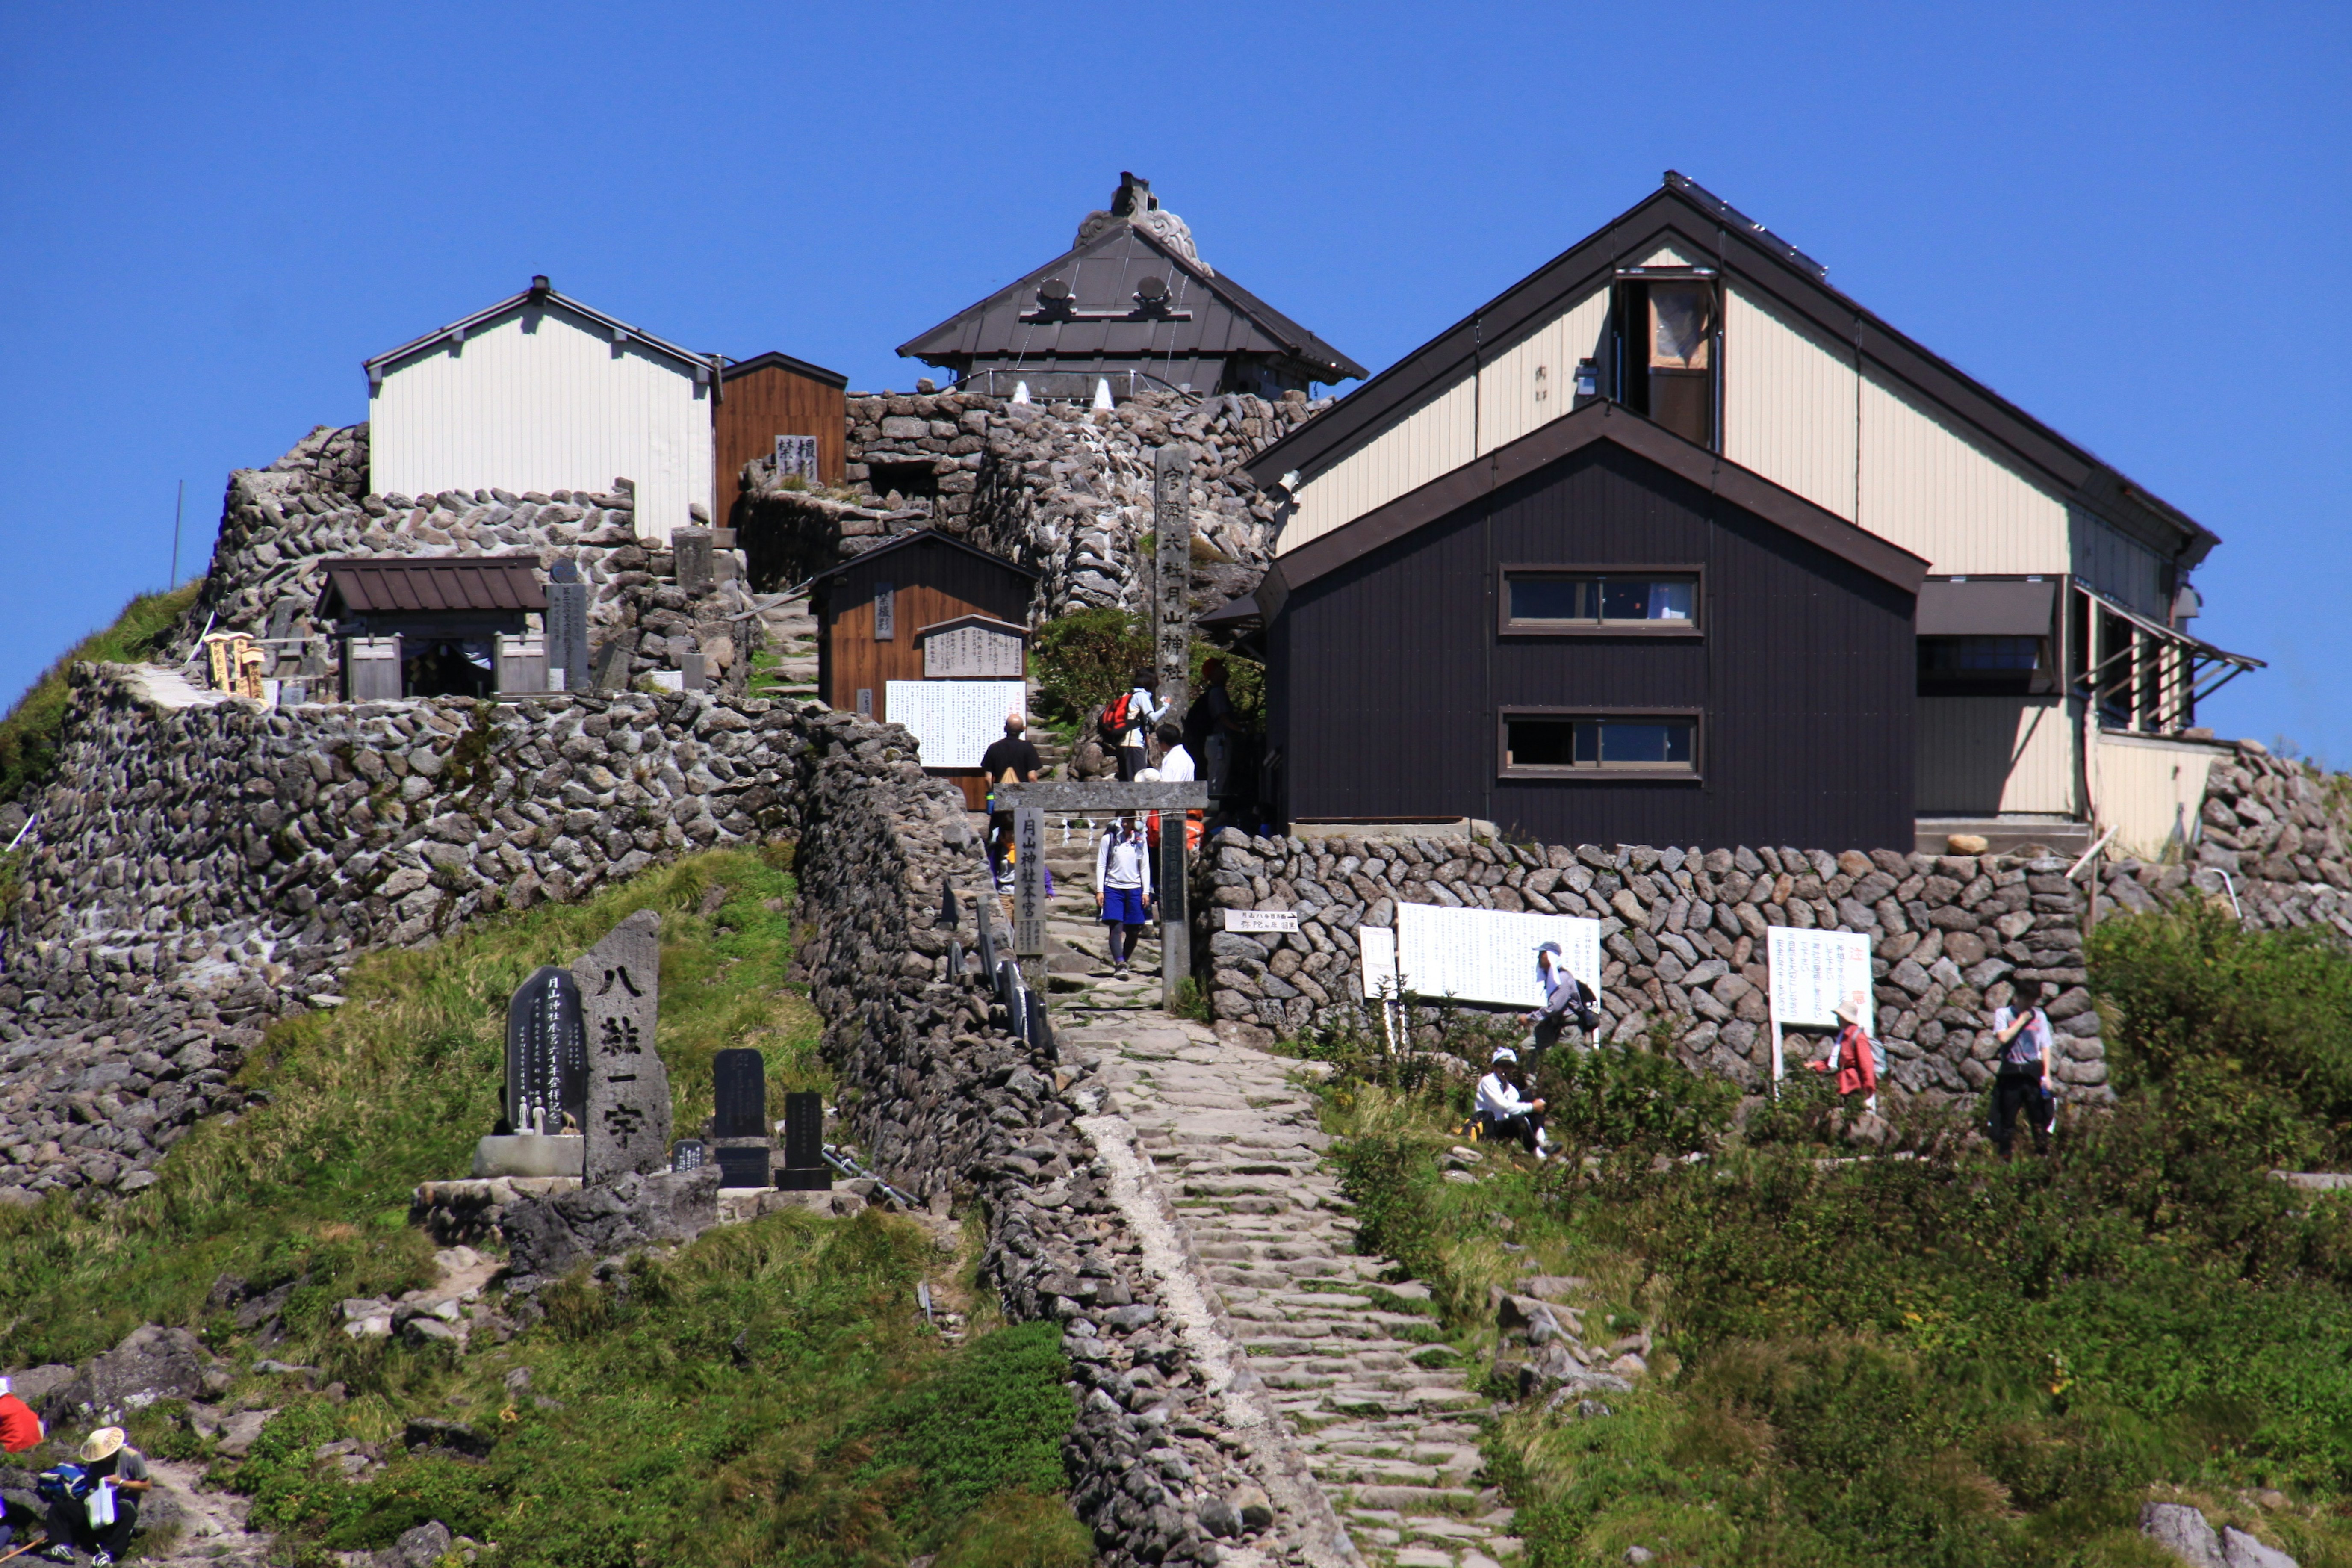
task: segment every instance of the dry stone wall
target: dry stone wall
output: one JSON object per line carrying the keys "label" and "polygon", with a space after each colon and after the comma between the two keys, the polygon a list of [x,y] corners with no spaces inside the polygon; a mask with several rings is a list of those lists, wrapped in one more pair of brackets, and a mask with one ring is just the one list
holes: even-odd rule
{"label": "dry stone wall", "polygon": [[[675,581],[672,554],[636,534],[633,482],[617,479],[611,492],[449,491],[416,497],[366,493],[366,426],[317,431],[268,468],[232,473],[210,571],[173,650],[184,660],[206,628],[310,639],[308,651],[326,671],[336,668],[340,652],[310,615],[325,584],[322,561],[346,555],[430,557],[533,554],[544,571],[561,556],[572,558],[589,586],[591,642],[599,647],[616,636],[631,639],[630,677],[678,668],[678,655],[700,651],[713,669],[738,685],[747,671],[751,605],[735,551],[717,552],[719,579],[707,592],[688,593]],[[281,664],[299,657],[292,647],[268,650]]]}
{"label": "dry stone wall", "polygon": [[771,462],[760,459],[745,467],[743,531],[772,535],[782,575],[795,580],[919,527],[937,527],[1041,571],[1039,610],[1047,617],[1078,606],[1143,605],[1148,556],[1138,542],[1152,529],[1153,448],[1173,440],[1189,443],[1197,454],[1191,500],[1195,534],[1193,586],[1196,601],[1207,608],[1253,588],[1270,558],[1276,504],[1241,470],[1241,464],[1324,405],[1294,394],[1278,402],[1246,395],[1144,394],[1105,413],[1066,404],[1015,404],[1003,397],[951,391],[932,394],[855,395],[849,400],[849,484],[856,504],[780,485]]}
{"label": "dry stone wall", "polygon": [[2352,779],[2274,756],[2257,742],[2241,742],[2234,755],[2210,770],[2192,851],[2184,863],[2117,861],[2104,868],[2098,916],[2145,911],[2192,893],[2226,902],[2234,895],[2242,920],[2256,928],[2284,929],[2325,923],[2352,938]]}
{"label": "dry stone wall", "polygon": [[[136,1191],[155,1180],[151,1167],[198,1119],[241,1104],[228,1074],[272,1017],[335,1001],[335,975],[363,947],[425,942],[483,913],[572,897],[695,847],[796,837],[806,938],[798,962],[823,1014],[849,1128],[887,1177],[943,1210],[953,1198],[978,1205],[989,1226],[984,1270],[1014,1317],[1061,1322],[1083,1409],[1065,1457],[1098,1546],[1111,1563],[1217,1563],[1239,1498],[1263,1489],[1265,1439],[1228,1431],[1212,1372],[1167,1317],[1141,1246],[1109,1195],[1110,1172],[1075,1124],[1106,1092],[1017,1037],[990,989],[950,966],[951,943],[977,944],[970,911],[985,875],[955,790],[921,773],[906,731],[818,707],[682,696],[566,697],[505,706],[435,701],[269,710],[239,700],[159,703],[152,669],[79,668],[58,774],[40,804],[44,832],[10,917],[6,986],[0,989],[0,1198],[23,1203],[58,1187]],[[961,931],[939,921],[942,884],[961,875],[966,898]]]}
{"label": "dry stone wall", "polygon": [[[1759,1088],[1770,1070],[1766,931],[1780,925],[1868,932],[1873,940],[1879,1029],[1893,1081],[1907,1093],[1935,1098],[1973,1094],[1990,1077],[1993,1048],[1984,1018],[2020,979],[2054,982],[2062,993],[2049,1009],[2059,1036],[2061,1094],[2104,1098],[2107,1071],[2082,959],[2082,892],[2059,858],[1810,852],[1764,847],[1711,850],[1512,845],[1464,838],[1255,838],[1228,827],[1213,838],[1197,869],[1195,951],[1207,952],[1207,989],[1221,1031],[1257,1043],[1323,1029],[1367,1028],[1356,929],[1393,926],[1398,902],[1597,917],[1603,931],[1602,1038],[1622,1045],[1664,1020],[1685,1063]],[[1289,910],[1301,916],[1298,933],[1252,935],[1221,931],[1223,909]],[[1817,1043],[1791,1031],[1791,1062]]]}

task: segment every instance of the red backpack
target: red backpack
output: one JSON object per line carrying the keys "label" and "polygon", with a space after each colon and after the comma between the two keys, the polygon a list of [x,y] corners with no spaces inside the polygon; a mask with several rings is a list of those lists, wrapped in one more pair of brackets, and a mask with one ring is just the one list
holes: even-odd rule
{"label": "red backpack", "polygon": [[1133,704],[1133,692],[1129,690],[1121,693],[1104,707],[1098,717],[1098,728],[1104,739],[1115,745],[1122,735],[1132,727],[1131,715]]}

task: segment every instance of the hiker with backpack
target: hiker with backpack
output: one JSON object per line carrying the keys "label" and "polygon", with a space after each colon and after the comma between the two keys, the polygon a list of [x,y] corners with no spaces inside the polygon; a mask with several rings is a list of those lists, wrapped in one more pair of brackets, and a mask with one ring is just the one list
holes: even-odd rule
{"label": "hiker with backpack", "polygon": [[1115,972],[1123,974],[1145,925],[1149,923],[1153,898],[1151,858],[1147,837],[1133,811],[1122,812],[1098,840],[1096,867],[1099,918],[1108,928],[1108,945]]}
{"label": "hiker with backpack", "polygon": [[108,1568],[126,1552],[137,1524],[140,1500],[152,1487],[146,1459],[138,1450],[126,1447],[123,1428],[110,1426],[94,1431],[80,1449],[80,1463],[63,1463],[41,1473],[36,1491],[48,1505],[48,1548],[41,1554],[51,1562],[74,1563],[76,1547],[91,1553],[92,1568]]}
{"label": "hiker with backpack", "polygon": [[1111,700],[1098,716],[1098,729],[1105,742],[1114,747],[1119,782],[1132,782],[1148,763],[1146,736],[1166,715],[1168,707],[1156,697],[1157,679],[1152,670],[1136,670],[1130,689]]}
{"label": "hiker with backpack", "polygon": [[2018,983],[2015,1005],[1995,1007],[1990,1023],[1999,1049],[1990,1132],[2001,1159],[2011,1158],[2016,1119],[2021,1113],[2031,1130],[2037,1154],[2048,1155],[2055,1110],[2054,1095],[2050,1087],[2053,1072],[2053,1031],[2043,1005],[2055,990],[2046,982],[2028,981]]}
{"label": "hiker with backpack", "polygon": [[1528,1046],[1534,1060],[1540,1062],[1541,1053],[1555,1045],[1570,1020],[1598,1040],[1600,1019],[1594,1005],[1595,995],[1585,984],[1569,973],[1563,962],[1560,943],[1547,940],[1536,949],[1537,976],[1545,992],[1546,1001],[1540,1008],[1525,1016],[1531,1031]]}

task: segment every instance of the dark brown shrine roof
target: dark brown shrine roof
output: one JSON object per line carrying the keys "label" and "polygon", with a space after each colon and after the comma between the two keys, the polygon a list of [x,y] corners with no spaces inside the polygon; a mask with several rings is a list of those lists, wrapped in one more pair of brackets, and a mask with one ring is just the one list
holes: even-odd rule
{"label": "dark brown shrine roof", "polygon": [[[1121,221],[1103,227],[1062,254],[898,348],[898,353],[962,373],[976,362],[1022,363],[1047,371],[1058,361],[1094,363],[1104,356],[1174,362],[1243,353],[1289,357],[1324,383],[1365,376],[1366,369],[1247,290],[1141,228]],[[1040,297],[1040,288],[1051,278],[1068,285],[1067,309],[1056,310]],[[1164,290],[1161,301],[1145,301],[1138,290],[1148,279]]]}
{"label": "dark brown shrine roof", "polygon": [[321,563],[327,580],[315,612],[324,619],[343,616],[479,611],[543,611],[547,606],[536,555],[480,557],[343,558]]}

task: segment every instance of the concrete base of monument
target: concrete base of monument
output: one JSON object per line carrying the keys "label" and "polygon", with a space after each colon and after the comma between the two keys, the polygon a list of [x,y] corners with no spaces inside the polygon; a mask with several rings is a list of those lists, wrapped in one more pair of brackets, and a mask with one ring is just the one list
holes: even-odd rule
{"label": "concrete base of monument", "polygon": [[743,1223],[789,1208],[803,1207],[838,1217],[849,1217],[867,1206],[865,1197],[848,1191],[789,1191],[774,1188],[760,1189],[720,1189],[718,1195],[719,1225]]}
{"label": "concrete base of monument", "polygon": [[471,1176],[476,1179],[500,1177],[582,1177],[584,1170],[584,1138],[579,1135],[548,1135],[528,1133],[502,1136],[487,1136],[478,1141],[473,1160]]}

